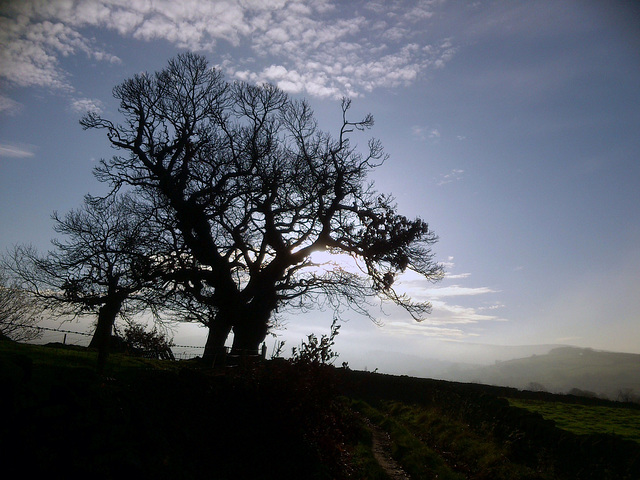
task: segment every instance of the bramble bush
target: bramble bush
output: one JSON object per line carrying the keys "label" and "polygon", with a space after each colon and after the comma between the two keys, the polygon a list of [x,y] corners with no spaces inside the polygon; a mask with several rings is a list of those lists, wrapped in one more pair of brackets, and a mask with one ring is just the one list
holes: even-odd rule
{"label": "bramble bush", "polygon": [[334,318],[331,326],[329,335],[322,335],[319,341],[314,333],[307,336],[307,342],[303,341],[299,347],[293,347],[291,361],[297,364],[311,363],[314,364],[332,364],[339,355],[339,354],[331,349],[335,343],[335,339],[339,332],[340,327],[337,323],[338,319]]}

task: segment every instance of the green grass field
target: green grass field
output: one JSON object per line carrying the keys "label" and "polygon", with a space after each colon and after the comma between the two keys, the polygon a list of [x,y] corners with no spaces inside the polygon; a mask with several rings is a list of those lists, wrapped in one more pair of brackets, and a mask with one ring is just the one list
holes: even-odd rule
{"label": "green grass field", "polygon": [[618,407],[598,406],[536,400],[518,399],[508,399],[511,405],[522,408],[541,414],[544,418],[555,421],[558,427],[577,434],[612,433],[640,443],[640,409],[629,408],[622,405]]}

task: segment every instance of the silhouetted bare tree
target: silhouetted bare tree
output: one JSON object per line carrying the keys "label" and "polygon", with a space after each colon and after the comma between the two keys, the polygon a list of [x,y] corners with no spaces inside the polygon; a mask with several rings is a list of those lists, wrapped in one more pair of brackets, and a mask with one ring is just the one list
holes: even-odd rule
{"label": "silhouetted bare tree", "polygon": [[[284,305],[308,306],[327,298],[334,306],[346,304],[367,313],[363,301],[375,294],[394,301],[419,319],[429,312],[430,305],[397,294],[393,287],[395,276],[409,268],[434,281],[441,277],[441,267],[435,262],[430,247],[437,238],[422,219],[411,220],[397,213],[392,198],[377,193],[367,181],[367,174],[387,158],[379,142],[371,139],[363,154],[350,140],[351,134],[373,126],[371,114],[356,123],[348,120],[349,100],[342,100],[343,120],[335,138],[319,130],[308,103],[294,100],[274,86],[229,83],[202,57],[188,52],[170,60],[168,66],[155,74],[138,74],[113,88],[114,97],[119,100],[123,123],[115,123],[91,112],[80,121],[85,128],[105,129],[111,145],[123,154],[102,161],[95,172],[98,179],[110,183],[115,191],[124,186],[133,187],[164,227],[164,245],[174,245],[177,263],[169,274],[189,296],[207,307],[209,332],[205,356],[220,350],[233,329],[233,349],[256,351],[268,331],[273,311]],[[339,268],[323,271],[313,268],[311,253],[323,250],[348,254],[360,262],[361,275]]]}
{"label": "silhouetted bare tree", "polygon": [[98,369],[103,370],[108,355],[109,343],[114,323],[119,314],[133,314],[149,307],[155,311],[158,304],[155,296],[150,294],[152,283],[158,280],[162,262],[153,254],[156,243],[148,218],[140,215],[144,210],[137,207],[130,195],[115,195],[105,199],[86,196],[82,208],[70,211],[63,218],[54,212],[54,231],[65,236],[65,240],[52,239],[54,248],[43,257],[31,246],[17,246],[13,254],[12,269],[21,279],[23,287],[37,297],[42,305],[52,314],[76,316],[97,313],[97,325],[89,347],[99,349]]}
{"label": "silhouetted bare tree", "polygon": [[41,337],[41,331],[36,327],[40,319],[41,310],[34,298],[30,293],[21,288],[18,282],[13,280],[4,263],[4,259],[0,264],[0,337],[5,337],[15,341],[26,341],[35,339]]}

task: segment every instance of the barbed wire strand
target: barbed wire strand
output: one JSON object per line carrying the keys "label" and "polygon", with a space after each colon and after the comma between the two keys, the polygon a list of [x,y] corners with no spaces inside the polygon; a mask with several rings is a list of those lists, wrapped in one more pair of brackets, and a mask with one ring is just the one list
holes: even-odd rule
{"label": "barbed wire strand", "polygon": [[[68,333],[86,336],[93,336],[93,334],[84,332],[80,332],[68,330],[37,326],[23,324],[19,324],[12,322],[4,322],[0,321],[0,324],[16,326],[18,327],[35,329],[41,331],[48,331],[64,333]],[[180,345],[172,345],[171,348],[189,348],[204,349],[204,346]]]}

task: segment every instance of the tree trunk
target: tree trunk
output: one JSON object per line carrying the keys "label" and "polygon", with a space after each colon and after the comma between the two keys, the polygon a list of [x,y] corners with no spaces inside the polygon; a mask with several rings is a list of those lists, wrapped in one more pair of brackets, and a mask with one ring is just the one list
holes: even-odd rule
{"label": "tree trunk", "polygon": [[97,369],[99,374],[103,374],[109,353],[109,345],[113,327],[116,318],[121,308],[122,301],[118,299],[107,299],[106,303],[99,310],[97,326],[88,348],[94,348],[98,350],[98,356]]}
{"label": "tree trunk", "polygon": [[256,312],[255,309],[250,309],[248,313],[237,321],[233,326],[234,339],[231,353],[234,355],[258,355],[259,348],[264,341],[268,332],[268,324],[271,314],[270,310],[261,309]]}
{"label": "tree trunk", "polygon": [[263,285],[255,290],[254,296],[248,304],[245,304],[243,309],[235,312],[236,316],[233,328],[234,335],[234,339],[232,347],[232,354],[243,356],[246,355],[258,355],[260,346],[264,341],[269,329],[269,322],[272,313],[275,309],[277,305],[277,296],[273,287],[276,283],[272,281],[272,284],[268,286]]}
{"label": "tree trunk", "polygon": [[231,324],[218,313],[215,318],[211,320],[207,339],[203,355],[203,363],[207,366],[214,366],[217,364],[224,364],[224,360],[226,356],[226,350],[225,343],[231,331]]}

